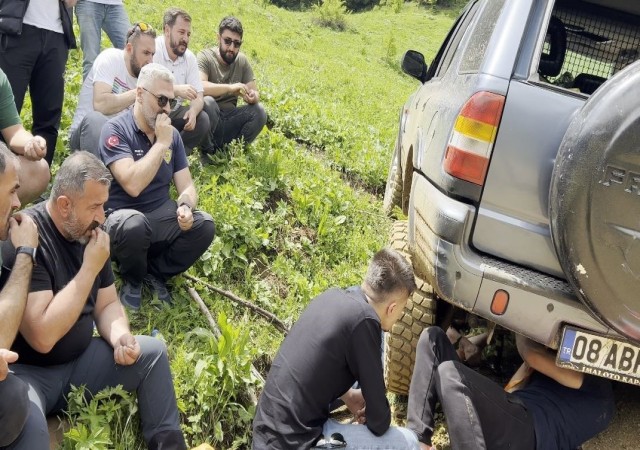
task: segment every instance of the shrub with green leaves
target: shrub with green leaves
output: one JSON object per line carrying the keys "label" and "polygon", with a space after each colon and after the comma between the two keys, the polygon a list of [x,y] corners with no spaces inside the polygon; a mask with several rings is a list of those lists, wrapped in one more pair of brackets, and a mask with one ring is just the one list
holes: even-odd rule
{"label": "shrub with green leaves", "polygon": [[314,20],[318,25],[330,28],[337,31],[345,31],[347,28],[347,24],[346,17],[348,13],[344,0],[321,0],[321,3],[314,5],[313,10],[316,16]]}

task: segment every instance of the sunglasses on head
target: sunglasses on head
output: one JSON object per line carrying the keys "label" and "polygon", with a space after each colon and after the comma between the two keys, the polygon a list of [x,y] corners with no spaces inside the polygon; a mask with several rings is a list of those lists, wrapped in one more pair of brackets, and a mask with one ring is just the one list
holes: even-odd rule
{"label": "sunglasses on head", "polygon": [[137,30],[139,30],[143,33],[149,32],[153,31],[153,27],[150,25],[144,22],[137,22],[130,28],[127,34],[127,39],[131,37]]}
{"label": "sunglasses on head", "polygon": [[168,103],[171,109],[173,109],[177,103],[177,99],[175,98],[170,99],[166,96],[162,95],[157,95],[147,89],[143,87],[142,88],[142,89],[154,96],[157,100],[158,106],[162,108],[164,108]]}
{"label": "sunglasses on head", "polygon": [[238,40],[234,40],[230,38],[223,38],[223,40],[226,46],[230,46],[233,44],[235,48],[240,48],[242,44],[242,41]]}

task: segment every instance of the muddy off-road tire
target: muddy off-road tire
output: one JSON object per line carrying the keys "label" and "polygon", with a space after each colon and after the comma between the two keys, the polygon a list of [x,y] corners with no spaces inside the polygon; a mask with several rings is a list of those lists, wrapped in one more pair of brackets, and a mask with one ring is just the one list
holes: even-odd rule
{"label": "muddy off-road tire", "polygon": [[[402,316],[387,335],[385,346],[385,379],[388,390],[395,393],[406,395],[409,389],[415,358],[415,350],[419,336],[424,328],[435,323],[436,298],[430,285],[416,276],[417,288],[412,297],[408,302]],[[401,253],[411,262],[411,257],[408,252],[407,235],[407,221],[398,221],[393,224],[390,242],[390,246]]]}
{"label": "muddy off-road tire", "polygon": [[398,151],[396,150],[391,162],[383,200],[383,209],[385,214],[389,217],[392,215],[393,211],[396,206],[401,207],[402,199],[402,177],[400,168]]}

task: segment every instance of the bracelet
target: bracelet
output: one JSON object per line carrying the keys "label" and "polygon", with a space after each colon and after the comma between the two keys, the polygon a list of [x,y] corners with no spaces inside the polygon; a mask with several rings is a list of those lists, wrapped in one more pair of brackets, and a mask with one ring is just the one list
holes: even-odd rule
{"label": "bracelet", "polygon": [[180,207],[185,206],[187,206],[191,212],[193,209],[191,205],[185,202],[180,202],[178,206]]}

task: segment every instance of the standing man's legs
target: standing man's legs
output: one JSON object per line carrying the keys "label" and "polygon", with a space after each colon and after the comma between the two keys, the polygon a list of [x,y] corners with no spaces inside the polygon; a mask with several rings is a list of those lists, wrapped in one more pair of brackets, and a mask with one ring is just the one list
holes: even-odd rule
{"label": "standing man's legs", "polygon": [[5,73],[11,85],[17,110],[20,113],[30,80],[32,72],[42,50],[42,38],[39,28],[24,24],[21,36],[2,35],[0,41],[0,67]]}
{"label": "standing man's legs", "polygon": [[123,49],[126,44],[126,35],[130,26],[130,22],[123,4],[117,5],[106,5],[106,17],[103,23],[103,27],[112,44],[116,48]]}
{"label": "standing man's legs", "polygon": [[33,122],[32,133],[43,137],[47,143],[47,150],[46,159],[50,166],[54,156],[62,112],[62,108],[64,97],[64,74],[68,53],[68,49],[63,34],[41,29],[44,39],[43,51],[33,69],[29,86],[32,105]]}
{"label": "standing man's legs", "polygon": [[87,76],[93,63],[100,52],[101,44],[101,29],[105,19],[106,5],[86,0],[79,0],[74,8],[80,31],[80,43],[83,55],[83,81]]}

